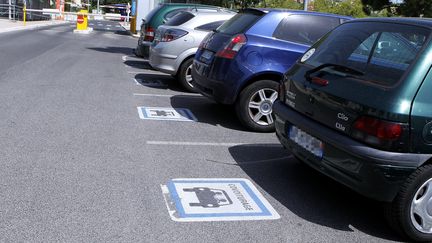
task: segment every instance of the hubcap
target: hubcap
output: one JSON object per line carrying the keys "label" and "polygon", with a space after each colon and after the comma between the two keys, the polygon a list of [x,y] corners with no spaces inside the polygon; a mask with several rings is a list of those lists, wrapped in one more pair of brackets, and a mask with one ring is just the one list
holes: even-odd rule
{"label": "hubcap", "polygon": [[192,77],[192,63],[186,70],[185,75],[185,79],[187,83],[190,87],[194,87],[192,83],[193,78]]}
{"label": "hubcap", "polygon": [[272,115],[272,106],[275,100],[277,99],[278,95],[277,91],[269,88],[265,88],[259,90],[252,95],[249,101],[248,108],[250,118],[256,123],[260,125],[266,126],[270,125],[274,123]]}
{"label": "hubcap", "polygon": [[417,191],[412,201],[411,206],[410,212],[411,220],[416,229],[423,233],[430,234],[432,233],[432,177],[422,185]]}

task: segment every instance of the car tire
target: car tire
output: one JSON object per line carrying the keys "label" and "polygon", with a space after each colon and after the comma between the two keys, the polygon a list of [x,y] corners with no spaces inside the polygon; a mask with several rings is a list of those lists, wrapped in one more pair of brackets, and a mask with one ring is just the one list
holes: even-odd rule
{"label": "car tire", "polygon": [[196,93],[197,92],[192,83],[192,76],[191,74],[192,70],[193,58],[189,58],[181,64],[179,72],[177,76],[177,78],[180,83],[187,91]]}
{"label": "car tire", "polygon": [[242,90],[235,105],[237,115],[241,123],[249,129],[253,131],[262,132],[274,132],[275,128],[274,123],[274,117],[272,113],[272,106],[278,95],[277,91],[278,89],[278,82],[271,80],[260,80],[251,84]]}
{"label": "car tire", "polygon": [[412,240],[422,242],[428,242],[432,241],[432,204],[430,203],[432,200],[432,163],[421,167],[411,174],[402,186],[398,194],[392,203],[387,204],[385,209],[386,217],[391,227],[403,236],[410,238]]}

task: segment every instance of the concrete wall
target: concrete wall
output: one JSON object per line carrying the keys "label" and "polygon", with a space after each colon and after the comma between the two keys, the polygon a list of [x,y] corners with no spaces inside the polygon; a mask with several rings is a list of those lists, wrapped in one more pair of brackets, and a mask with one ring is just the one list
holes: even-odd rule
{"label": "concrete wall", "polygon": [[139,31],[142,21],[143,17],[144,19],[146,15],[162,1],[158,0],[137,0],[137,7],[136,26],[136,30]]}

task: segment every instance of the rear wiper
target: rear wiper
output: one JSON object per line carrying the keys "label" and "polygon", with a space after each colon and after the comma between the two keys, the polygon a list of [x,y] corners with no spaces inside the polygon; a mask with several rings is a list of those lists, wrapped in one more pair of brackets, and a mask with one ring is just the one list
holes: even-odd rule
{"label": "rear wiper", "polygon": [[357,70],[353,68],[342,65],[329,63],[327,63],[316,67],[306,72],[305,75],[306,80],[310,81],[311,80],[311,76],[310,75],[323,69],[328,67],[332,67],[335,70],[341,72],[358,76],[360,76],[364,75],[364,72]]}

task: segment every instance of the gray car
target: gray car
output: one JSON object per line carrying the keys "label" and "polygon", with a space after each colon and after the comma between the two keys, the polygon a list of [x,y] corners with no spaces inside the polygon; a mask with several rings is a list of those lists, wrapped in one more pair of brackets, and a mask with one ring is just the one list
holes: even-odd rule
{"label": "gray car", "polygon": [[152,67],[158,70],[172,75],[189,91],[193,92],[194,88],[192,84],[191,68],[194,56],[201,42],[209,32],[215,29],[227,20],[236,14],[235,12],[222,9],[195,9],[193,10],[185,11],[178,14],[168,21],[165,25],[159,26],[156,32],[154,40],[150,48],[150,56],[149,60]]}

